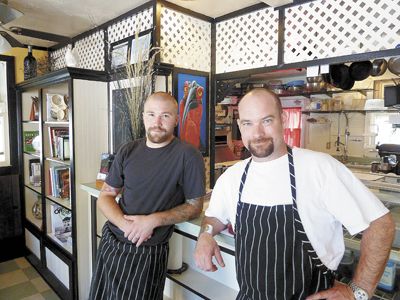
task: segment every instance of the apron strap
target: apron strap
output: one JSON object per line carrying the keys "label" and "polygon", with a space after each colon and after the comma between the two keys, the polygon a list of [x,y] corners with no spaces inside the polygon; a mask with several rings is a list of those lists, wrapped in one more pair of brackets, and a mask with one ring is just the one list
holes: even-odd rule
{"label": "apron strap", "polygon": [[315,264],[315,266],[321,270],[323,274],[327,274],[329,272],[334,273],[324,265],[317,255],[309,240],[302,224],[300,216],[298,212],[296,191],[295,172],[294,163],[292,149],[287,145],[288,154],[289,168],[290,175],[291,189],[293,204],[294,221],[295,225],[296,231],[302,241],[304,248]]}

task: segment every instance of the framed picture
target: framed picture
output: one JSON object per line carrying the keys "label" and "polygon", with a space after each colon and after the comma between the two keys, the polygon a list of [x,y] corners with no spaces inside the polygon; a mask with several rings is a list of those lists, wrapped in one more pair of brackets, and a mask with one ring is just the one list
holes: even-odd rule
{"label": "framed picture", "polygon": [[208,156],[209,140],[209,95],[209,73],[205,72],[195,71],[186,69],[174,68],[173,75],[173,79],[174,95],[178,101],[179,121],[177,131],[177,135],[180,139],[189,143],[196,147],[204,156]]}
{"label": "framed picture", "polygon": [[111,44],[111,48],[110,50],[111,56],[110,61],[111,59],[111,68],[113,69],[125,66],[128,60],[128,52],[130,41],[130,39],[124,39],[124,40]]}
{"label": "framed picture", "polygon": [[133,64],[137,63],[139,61],[147,61],[149,58],[149,54],[151,46],[151,42],[152,38],[151,31],[147,30],[139,34],[138,38],[133,37],[130,44],[130,63]]}

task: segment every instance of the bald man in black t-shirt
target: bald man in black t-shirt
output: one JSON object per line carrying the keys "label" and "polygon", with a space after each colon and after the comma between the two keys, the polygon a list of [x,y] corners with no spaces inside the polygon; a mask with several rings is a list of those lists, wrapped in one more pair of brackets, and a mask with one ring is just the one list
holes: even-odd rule
{"label": "bald man in black t-shirt", "polygon": [[[162,299],[166,273],[168,253],[168,241],[173,231],[173,225],[199,216],[202,210],[203,198],[205,191],[204,162],[201,153],[192,146],[177,139],[173,134],[175,127],[178,123],[177,102],[171,95],[158,91],[147,99],[144,106],[143,118],[146,131],[146,138],[128,142],[118,151],[98,200],[98,206],[108,220],[103,229],[103,235],[99,248],[96,270],[93,277],[89,299]],[[122,197],[117,204],[116,197],[122,190]]]}

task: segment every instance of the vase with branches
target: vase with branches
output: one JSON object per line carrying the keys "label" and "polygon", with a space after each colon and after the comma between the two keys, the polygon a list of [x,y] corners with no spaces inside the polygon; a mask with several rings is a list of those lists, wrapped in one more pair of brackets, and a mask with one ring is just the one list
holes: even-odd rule
{"label": "vase with branches", "polygon": [[136,51],[130,51],[126,62],[116,71],[114,84],[114,88],[120,91],[120,100],[116,105],[120,112],[120,116],[119,120],[114,120],[116,126],[119,126],[119,131],[123,130],[128,131],[123,133],[125,140],[134,140],[144,136],[144,127],[142,117],[144,102],[151,93],[153,89],[153,84],[154,66],[157,55],[161,52],[161,48],[157,47],[144,47],[139,36],[139,30],[137,30],[132,45]]}

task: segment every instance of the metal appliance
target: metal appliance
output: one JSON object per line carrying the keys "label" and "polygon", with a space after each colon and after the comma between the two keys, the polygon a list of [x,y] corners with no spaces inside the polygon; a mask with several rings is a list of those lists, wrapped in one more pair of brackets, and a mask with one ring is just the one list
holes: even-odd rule
{"label": "metal appliance", "polygon": [[375,147],[378,151],[381,160],[378,166],[374,162],[371,166],[371,171],[376,171],[385,173],[389,173],[391,172],[400,175],[400,144],[382,144]]}

